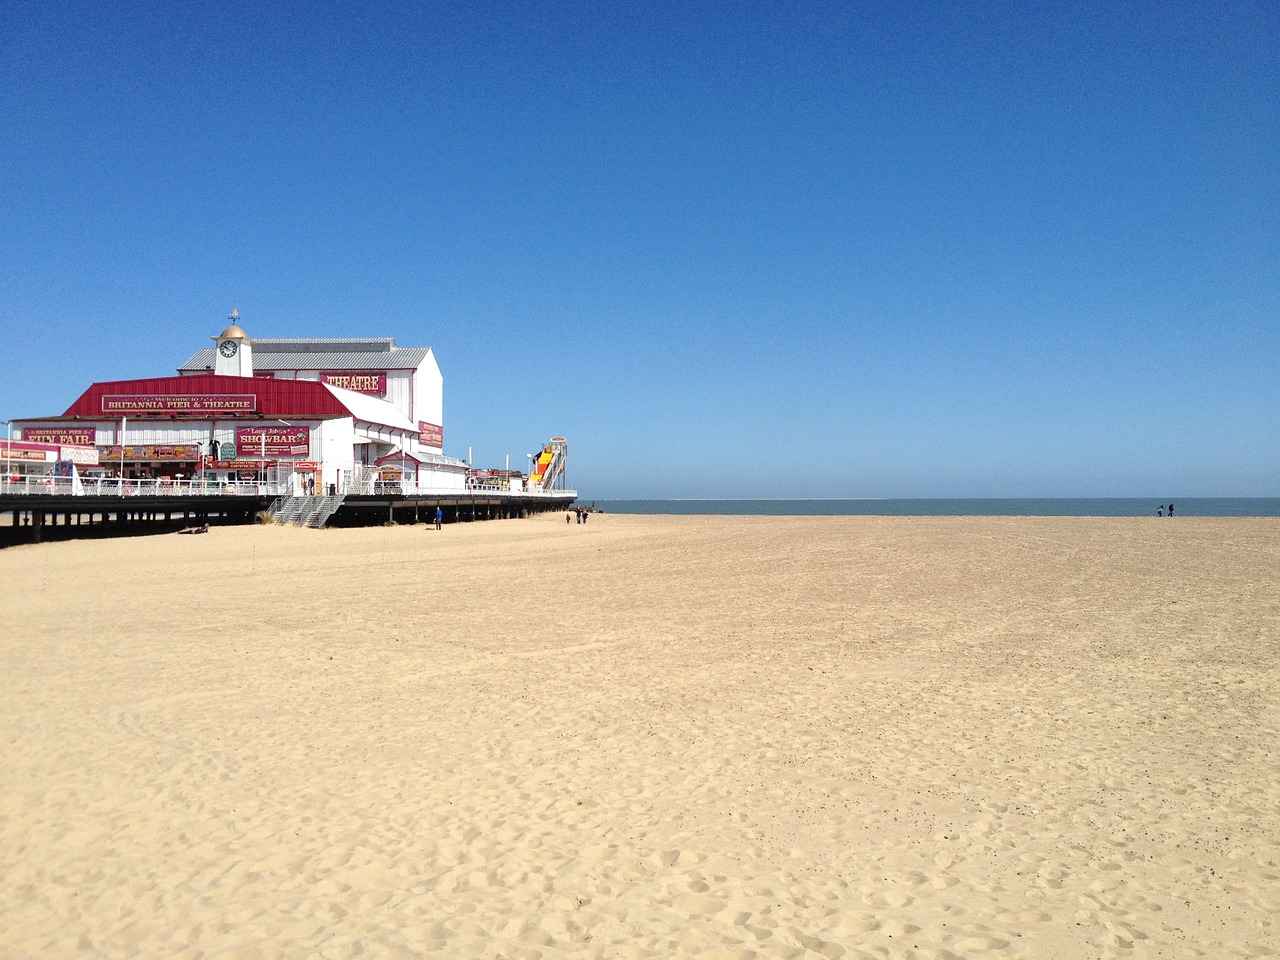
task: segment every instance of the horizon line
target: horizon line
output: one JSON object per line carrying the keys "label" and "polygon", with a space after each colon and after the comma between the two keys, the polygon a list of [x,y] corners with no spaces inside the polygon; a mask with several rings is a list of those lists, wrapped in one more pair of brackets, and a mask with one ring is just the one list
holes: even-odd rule
{"label": "horizon line", "polygon": [[[1158,497],[1128,495],[1118,496],[1091,495],[1086,496],[926,496],[904,497],[616,497],[578,498],[587,499],[626,501],[674,502],[874,502],[893,500],[1135,500],[1162,499]],[[1236,500],[1259,499],[1280,499],[1279,494],[1261,495],[1176,495],[1174,499],[1223,499]]]}

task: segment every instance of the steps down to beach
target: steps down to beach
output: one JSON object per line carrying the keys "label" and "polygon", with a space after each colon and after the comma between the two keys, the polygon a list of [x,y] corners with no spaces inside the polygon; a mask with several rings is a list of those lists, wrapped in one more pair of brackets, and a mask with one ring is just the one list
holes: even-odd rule
{"label": "steps down to beach", "polygon": [[338,510],[345,497],[339,496],[288,496],[279,498],[272,503],[270,510],[272,517],[277,523],[294,525],[319,529],[323,527],[331,516]]}

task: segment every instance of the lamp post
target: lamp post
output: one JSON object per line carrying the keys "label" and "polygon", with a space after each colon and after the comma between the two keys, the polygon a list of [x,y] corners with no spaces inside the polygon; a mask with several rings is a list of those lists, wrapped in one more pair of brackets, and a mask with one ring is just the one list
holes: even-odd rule
{"label": "lamp post", "polygon": [[127,417],[122,416],[121,420],[119,441],[120,443],[120,464],[118,493],[123,497],[125,490],[124,464],[125,460],[125,436]]}
{"label": "lamp post", "polygon": [[10,463],[11,459],[12,432],[13,419],[3,421],[8,427],[5,457],[5,469],[3,486],[7,489],[11,481],[10,473],[11,467]]}
{"label": "lamp post", "polygon": [[189,486],[193,492],[195,487],[203,473],[204,460],[203,451],[203,441],[197,439],[193,444],[196,449],[196,469],[189,476]]}
{"label": "lamp post", "polygon": [[[265,459],[266,427],[264,423],[261,429],[260,467],[264,486],[267,482],[265,468]],[[291,427],[296,425],[282,419],[276,418],[276,422]],[[277,482],[279,480],[277,468]],[[277,467],[279,462],[277,458]]]}

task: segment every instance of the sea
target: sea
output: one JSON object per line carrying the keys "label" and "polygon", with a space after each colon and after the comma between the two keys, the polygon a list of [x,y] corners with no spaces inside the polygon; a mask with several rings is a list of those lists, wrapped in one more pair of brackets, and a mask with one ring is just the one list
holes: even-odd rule
{"label": "sea", "polygon": [[[594,503],[597,510],[621,514],[740,515],[787,516],[914,516],[1157,517],[1159,507],[1168,515],[1169,501],[1152,498],[969,498],[947,499],[736,499],[580,500],[577,504],[585,506]],[[1173,499],[1173,517],[1280,517],[1280,497],[1238,498],[1192,497]]]}

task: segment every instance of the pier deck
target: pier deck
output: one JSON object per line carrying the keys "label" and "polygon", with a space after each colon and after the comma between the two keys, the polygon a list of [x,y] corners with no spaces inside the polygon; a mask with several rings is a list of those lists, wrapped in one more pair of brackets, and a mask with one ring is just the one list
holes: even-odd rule
{"label": "pier deck", "polygon": [[[264,487],[261,491],[238,491],[213,495],[185,492],[169,493],[138,491],[125,495],[76,495],[66,492],[36,493],[0,493],[0,546],[87,537],[131,536],[164,533],[199,524],[222,525],[255,523],[260,513],[268,510],[279,494]],[[446,523],[522,517],[534,513],[565,509],[577,499],[574,491],[529,494],[479,490],[474,492],[346,494],[326,526],[345,527],[398,523],[432,522],[438,507]]]}

